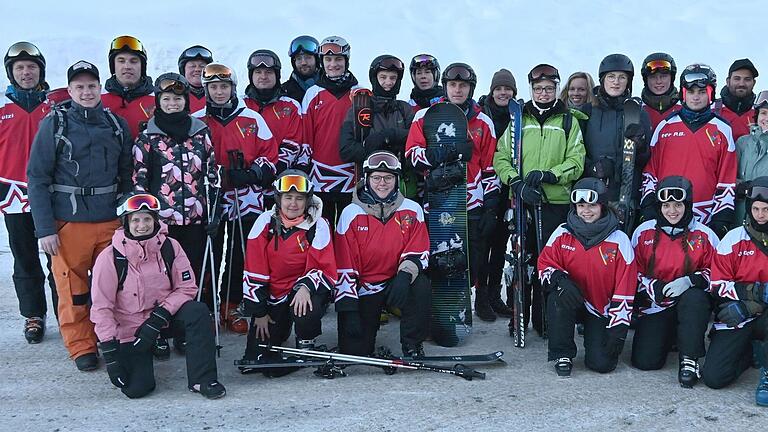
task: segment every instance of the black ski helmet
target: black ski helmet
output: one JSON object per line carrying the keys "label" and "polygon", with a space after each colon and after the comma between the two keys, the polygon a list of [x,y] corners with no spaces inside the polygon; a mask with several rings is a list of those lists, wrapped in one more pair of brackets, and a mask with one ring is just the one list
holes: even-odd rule
{"label": "black ski helmet", "polygon": [[559,71],[555,67],[548,64],[540,64],[531,69],[528,75],[528,79],[529,85],[539,81],[544,80],[548,80],[552,81],[556,84],[560,84],[560,78]]}
{"label": "black ski helmet", "polygon": [[25,41],[20,41],[10,46],[4,57],[4,63],[8,79],[13,86],[18,86],[13,76],[12,70],[14,62],[18,60],[27,60],[35,62],[40,67],[40,75],[38,85],[42,85],[45,81],[45,76],[46,60],[36,45]]}
{"label": "black ski helmet", "polygon": [[115,68],[114,59],[119,53],[124,52],[130,53],[138,56],[141,62],[141,73],[142,77],[147,76],[147,53],[141,41],[131,35],[117,36],[111,43],[108,57],[110,72],[113,76],[115,73]]}
{"label": "black ski helmet", "polygon": [[[369,69],[369,79],[371,83],[374,95],[377,95],[389,97],[394,97],[399,93],[404,73],[404,64],[400,59],[392,55],[387,54],[376,57],[372,62]],[[397,80],[395,85],[388,93],[379,85],[377,77],[379,71],[394,71],[397,75]]]}
{"label": "black ski helmet", "polygon": [[596,200],[589,203],[598,203],[604,206],[608,203],[607,194],[607,188],[605,184],[601,179],[593,177],[586,177],[577,181],[572,188],[571,193],[571,203],[574,208],[577,203],[582,202],[579,191],[590,191],[595,193],[597,197]]}
{"label": "black ski helmet", "polygon": [[[287,169],[278,175],[273,183],[273,189],[275,192],[275,197],[279,207],[279,200],[283,193],[287,193],[292,189],[299,193],[303,193],[307,196],[307,201],[310,201],[314,192],[314,186],[308,175],[303,171],[296,169]],[[300,191],[294,186],[290,186],[286,189],[281,187],[285,183],[283,179],[288,176],[296,176],[303,177],[307,188],[307,191]],[[310,206],[307,203],[307,208]]]}
{"label": "black ski helmet", "polygon": [[418,68],[426,68],[432,71],[434,80],[434,86],[437,86],[440,81],[441,70],[438,60],[433,56],[429,54],[420,54],[413,57],[410,63],[409,69],[413,84],[416,85],[415,73]]}
{"label": "black ski helmet", "polygon": [[682,103],[685,104],[685,97],[688,90],[694,87],[702,88],[706,88],[709,96],[710,103],[714,101],[717,84],[717,77],[714,71],[709,65],[703,64],[693,64],[686,67],[680,74],[680,87]]}
{"label": "black ski helmet", "polygon": [[753,228],[760,232],[768,232],[768,224],[760,225],[754,222],[751,209],[753,203],[756,201],[768,204],[768,176],[762,176],[756,178],[751,181],[746,193],[745,205],[747,216],[747,220]]}
{"label": "black ski helmet", "polygon": [[[656,187],[656,195],[655,204],[657,216],[657,226],[671,226],[677,228],[683,228],[689,225],[694,216],[693,211],[693,187],[691,182],[686,178],[682,176],[668,176],[659,181]],[[669,202],[670,200],[684,203],[685,208],[685,212],[680,221],[675,224],[670,224],[662,214],[661,209],[664,202]]]}
{"label": "black ski helmet", "polygon": [[470,100],[473,96],[477,81],[477,77],[473,69],[467,63],[451,63],[445,70],[443,74],[441,84],[442,82],[443,87],[447,89],[447,81],[461,81],[469,83],[470,87],[470,91],[468,97]]}
{"label": "black ski helmet", "polygon": [[609,72],[624,72],[628,74],[629,79],[628,88],[631,88],[632,81],[634,74],[634,69],[632,61],[625,54],[610,54],[602,60],[599,66],[599,78],[601,85],[605,74]]}
{"label": "black ski helmet", "polygon": [[185,72],[185,66],[188,61],[193,60],[201,60],[208,64],[214,61],[211,51],[204,47],[200,45],[194,45],[184,50],[180,55],[178,61],[179,73],[184,76]]}
{"label": "black ski helmet", "polygon": [[647,83],[648,77],[654,73],[661,71],[668,71],[671,75],[671,82],[674,83],[676,77],[677,69],[676,64],[672,56],[666,53],[660,52],[650,54],[645,58],[641,69],[641,73],[644,83]]}
{"label": "black ski helmet", "polygon": [[156,105],[159,110],[160,104],[160,98],[162,93],[167,92],[171,92],[177,95],[183,96],[185,100],[185,110],[189,112],[189,102],[190,84],[183,75],[172,72],[168,72],[161,75],[156,78],[154,84],[154,92]]}
{"label": "black ski helmet", "polygon": [[270,50],[266,49],[260,49],[255,51],[249,56],[247,65],[249,80],[249,82],[252,82],[252,76],[253,72],[256,68],[263,67],[271,69],[275,72],[276,78],[276,85],[280,85],[281,75],[281,62],[277,54]]}

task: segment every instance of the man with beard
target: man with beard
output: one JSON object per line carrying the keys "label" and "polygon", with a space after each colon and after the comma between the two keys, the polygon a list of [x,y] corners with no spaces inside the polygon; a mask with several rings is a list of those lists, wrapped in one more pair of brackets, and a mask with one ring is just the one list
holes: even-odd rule
{"label": "man with beard", "polygon": [[758,75],[758,71],[750,60],[746,58],[734,61],[730,67],[726,85],[720,92],[721,99],[715,102],[715,113],[728,121],[732,129],[734,142],[740,137],[749,133],[749,128],[754,116],[753,105],[756,97],[753,91]]}

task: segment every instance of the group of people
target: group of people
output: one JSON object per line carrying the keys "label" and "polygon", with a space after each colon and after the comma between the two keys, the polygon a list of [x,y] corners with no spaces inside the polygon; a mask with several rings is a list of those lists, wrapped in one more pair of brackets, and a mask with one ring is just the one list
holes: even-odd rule
{"label": "group of people", "polygon": [[[181,52],[177,70],[150,79],[144,45],[132,35],[114,38],[108,52],[110,73],[102,91],[99,68],[81,59],[67,70],[67,89],[51,90],[46,82],[46,59],[32,42],[17,42],[3,58],[10,84],[0,111],[0,197],[14,262],[13,277],[28,343],[39,343],[44,338],[47,309],[38,245],[46,253],[55,312],[65,345],[79,370],[97,370],[99,345],[111,382],[129,397],[141,397],[154,390],[153,358],[169,358],[171,337],[177,351],[187,353],[188,387],[212,399],[226,395],[216,369],[218,319],[232,332],[247,334],[244,360],[269,362],[278,358],[263,346],[285,344],[293,330],[297,348],[314,349],[327,305],[335,303],[340,352],[371,356],[384,311],[400,314],[400,339],[404,356],[422,357],[429,332],[431,294],[425,175],[456,160],[466,162],[469,271],[476,315],[486,322],[513,315],[502,297],[502,271],[511,228],[507,216],[511,200],[522,199],[522,211],[544,215],[525,228],[531,276],[525,290],[525,321],[548,340],[548,357],[559,376],[570,376],[575,355],[574,326],[583,324],[586,367],[603,373],[615,369],[631,322],[635,327],[631,361],[638,369],[661,369],[669,352],[679,350],[678,382],[689,388],[700,379],[715,389],[732,383],[754,360],[762,369],[755,400],[768,406],[768,348],[764,310],[768,305],[768,279],[759,263],[768,259],[768,169],[761,163],[768,129],[768,92],[753,94],[757,69],[748,59],[734,61],[718,100],[716,73],[706,64],[693,64],[679,72],[672,56],[656,52],[643,60],[639,118],[624,115],[636,71],[626,55],[610,54],[599,65],[597,86],[588,72],[573,73],[561,88],[560,72],[550,64],[539,64],[526,75],[532,100],[522,102],[521,137],[515,137],[509,106],[519,93],[513,73],[503,68],[493,75],[488,94],[474,100],[477,77],[470,64],[452,63],[444,69],[429,53],[413,57],[408,68],[414,86],[408,102],[398,99],[406,65],[394,55],[380,55],[369,65],[371,125],[361,132],[352,105],[359,83],[350,70],[350,45],[344,38],[299,36],[290,43],[291,76],[281,84],[282,62],[272,50],[258,49],[247,58],[248,82],[241,96],[234,67],[215,62],[212,51],[198,44]],[[436,103],[453,103],[467,115],[467,146],[427,148],[423,127],[426,111]],[[280,376],[294,369],[265,369],[265,375]],[[714,315],[708,351],[704,339]],[[630,159],[624,153],[628,141],[635,145]]]}

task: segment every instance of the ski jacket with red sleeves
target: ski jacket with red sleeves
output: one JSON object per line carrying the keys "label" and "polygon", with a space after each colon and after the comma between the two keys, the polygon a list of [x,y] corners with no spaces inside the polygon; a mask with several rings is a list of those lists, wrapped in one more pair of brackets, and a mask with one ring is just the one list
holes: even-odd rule
{"label": "ski jacket with red sleeves", "polygon": [[[719,239],[716,234],[705,225],[693,219],[689,225],[687,233],[682,233],[672,237],[660,228],[657,234],[656,220],[649,220],[637,227],[632,236],[632,245],[634,249],[638,272],[639,283],[635,303],[640,315],[657,313],[677,304],[676,298],[664,298],[659,304],[655,300],[658,293],[654,290],[680,277],[698,274],[702,276],[709,285],[710,278],[710,264],[715,252]],[[691,267],[688,273],[685,272],[684,265],[686,253],[689,258]],[[654,244],[658,234],[658,241],[655,248],[654,264],[651,275],[650,263],[654,250]]]}
{"label": "ski jacket with red sleeves", "polygon": [[643,101],[642,107],[648,115],[650,120],[651,131],[654,131],[661,122],[680,110],[682,107],[682,105],[678,103],[671,106],[664,111],[660,111]]}
{"label": "ski jacket with red sleeves", "polygon": [[310,176],[316,192],[336,192],[351,193],[355,183],[355,163],[345,162],[340,157],[339,139],[343,122],[346,114],[352,105],[350,91],[359,88],[358,84],[353,87],[336,98],[331,92],[316,84],[308,89],[302,102],[302,117],[304,142],[311,148],[312,156],[312,166]]}
{"label": "ski jacket with red sleeves", "polygon": [[538,259],[538,272],[542,282],[548,283],[553,272],[558,270],[566,273],[572,282],[578,286],[585,300],[585,306],[590,313],[598,317],[607,317],[609,321],[608,328],[620,325],[630,324],[637,283],[637,268],[634,258],[634,253],[629,239],[624,232],[616,230],[600,243],[588,249],[562,224],[552,234]]}
{"label": "ski jacket with red sleeves", "polygon": [[719,100],[715,102],[715,112],[728,122],[732,130],[733,140],[736,141],[740,136],[749,135],[750,127],[754,122],[755,110],[752,108],[741,114],[738,114]]}
{"label": "ski jacket with red sleeves", "polygon": [[[736,289],[736,283],[751,283],[768,281],[768,254],[759,248],[755,243],[743,225],[728,232],[717,246],[717,252],[713,258],[711,265],[711,292],[719,302],[724,302],[745,299],[740,299]],[[720,322],[716,321],[714,325],[716,329],[730,329],[734,328]],[[735,327],[740,328],[757,317],[753,315]]]}
{"label": "ski jacket with red sleeves", "polygon": [[[403,262],[408,259],[417,267],[419,272],[427,268],[429,256],[429,239],[422,208],[412,200],[399,196],[387,213],[382,206],[381,212],[387,214],[383,219],[368,212],[359,200],[355,191],[353,202],[344,208],[337,223],[334,249],[336,254],[338,269],[338,280],[334,296],[337,311],[356,310],[359,297],[378,293],[385,289],[389,280],[397,274]],[[380,207],[376,204],[369,207]]]}
{"label": "ski jacket with red sleeves", "polygon": [[194,113],[205,108],[206,104],[206,97],[203,91],[202,96],[198,97],[195,93],[191,92],[189,94],[189,112]]}
{"label": "ski jacket with red sleeves", "polygon": [[262,115],[273,135],[278,146],[278,155],[277,170],[278,174],[287,169],[294,168],[309,172],[311,161],[311,149],[303,140],[301,105],[293,99],[286,96],[281,96],[266,104],[262,104],[257,100],[246,95],[244,99],[247,106]]}
{"label": "ski jacket with red sleeves", "polygon": [[247,308],[260,318],[267,314],[267,304],[278,304],[286,301],[289,295],[299,284],[303,284],[312,292],[330,292],[334,285],[337,272],[335,255],[331,241],[331,230],[327,221],[322,217],[322,202],[317,196],[313,196],[312,201],[308,203],[308,214],[303,222],[296,226],[286,230],[281,225],[275,209],[262,213],[254,224],[248,236],[244,269],[243,290]]}
{"label": "ski jacket with red sleeves", "polygon": [[[496,139],[493,122],[473,100],[470,105],[468,116],[468,132],[473,142],[472,156],[467,165],[467,211],[482,207],[485,199],[500,192],[500,183],[493,166],[493,159],[496,148]],[[425,108],[415,114],[406,143],[406,157],[417,170],[427,172],[432,167],[426,156],[427,142],[423,131],[424,118],[429,108]]]}
{"label": "ski jacket with red sleeves", "polygon": [[149,119],[154,115],[155,105],[155,97],[153,93],[153,87],[151,78],[147,77],[143,77],[143,81],[134,89],[123,89],[114,76],[113,76],[106,81],[104,88],[106,90],[101,96],[102,103],[105,108],[109,108],[113,113],[125,119],[129,126],[132,138],[136,139],[138,135],[145,127]]}
{"label": "ski jacket with red sleeves", "polygon": [[706,224],[718,219],[730,220],[733,216],[737,167],[735,148],[730,126],[723,120],[716,116],[693,132],[677,113],[663,121],[656,129],[651,140],[651,157],[644,171],[642,191],[644,200],[655,191],[658,181],[668,176],[677,175],[685,177],[690,180],[693,186],[694,215],[696,219]]}
{"label": "ski jacket with red sleeves", "polygon": [[[28,200],[26,169],[33,140],[38,130],[40,121],[50,112],[51,105],[48,100],[43,101],[35,106],[28,111],[13,101],[12,94],[8,93],[0,99],[0,214],[14,214],[31,212]],[[14,91],[9,87],[9,92]]]}
{"label": "ski jacket with red sleeves", "polygon": [[233,189],[226,180],[222,184],[224,217],[231,221],[237,218],[237,211],[234,205],[236,198],[239,205],[241,216],[257,216],[265,212],[264,194],[270,187],[275,177],[278,154],[276,142],[270,129],[261,115],[247,107],[243,100],[235,98],[236,105],[233,111],[224,119],[210,112],[208,108],[196,112],[191,116],[203,120],[210,130],[216,161],[224,168],[223,173],[230,167],[230,156],[237,152],[242,152],[245,169],[260,170],[260,183]]}

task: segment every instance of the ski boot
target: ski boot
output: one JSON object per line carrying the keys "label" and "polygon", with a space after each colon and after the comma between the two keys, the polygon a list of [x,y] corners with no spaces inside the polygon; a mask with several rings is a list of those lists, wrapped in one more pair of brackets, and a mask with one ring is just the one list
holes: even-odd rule
{"label": "ski boot", "polygon": [[490,305],[488,294],[488,287],[484,286],[477,286],[474,306],[475,306],[475,314],[482,320],[488,322],[494,322],[497,318],[497,317]]}
{"label": "ski boot", "polygon": [[87,353],[77,357],[74,361],[76,366],[79,371],[86,372],[96,370],[99,366],[99,362],[98,357],[96,353]]}
{"label": "ski boot", "polygon": [[555,363],[554,367],[558,377],[563,378],[568,378],[571,376],[572,366],[573,368],[572,360],[569,358],[563,357],[558,359]]}
{"label": "ski boot", "polygon": [[768,406],[768,368],[760,368],[760,379],[755,393],[756,399],[756,404],[759,406]]}
{"label": "ski boot", "polygon": [[512,309],[499,298],[495,298],[490,300],[490,306],[493,312],[498,316],[509,318],[513,317],[513,313]]}
{"label": "ski boot", "polygon": [[192,393],[199,393],[208,399],[218,399],[224,397],[226,394],[226,390],[224,386],[216,380],[214,380],[209,383],[205,385],[197,384],[188,388]]}
{"label": "ski boot", "polygon": [[170,359],[170,345],[167,338],[162,336],[158,336],[152,348],[152,352],[155,359],[160,361],[164,361]]}
{"label": "ski boot", "polygon": [[221,307],[221,321],[226,328],[235,333],[240,334],[247,334],[249,325],[245,317],[242,313],[238,304],[234,303],[230,303],[227,307]]}
{"label": "ski boot", "polygon": [[424,348],[422,343],[414,345],[407,344],[403,344],[402,347],[403,357],[411,359],[417,359],[421,358],[425,356]]}
{"label": "ski boot", "polygon": [[681,356],[679,364],[678,381],[683,388],[691,388],[696,385],[700,377],[699,366],[696,359],[685,356]]}
{"label": "ski boot", "polygon": [[25,320],[24,329],[24,336],[26,340],[29,344],[36,344],[41,342],[44,336],[46,323],[45,322],[45,316],[41,317],[30,317]]}

